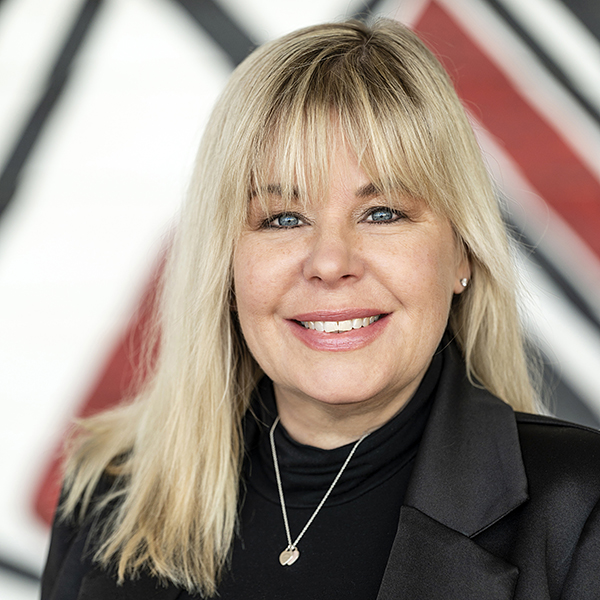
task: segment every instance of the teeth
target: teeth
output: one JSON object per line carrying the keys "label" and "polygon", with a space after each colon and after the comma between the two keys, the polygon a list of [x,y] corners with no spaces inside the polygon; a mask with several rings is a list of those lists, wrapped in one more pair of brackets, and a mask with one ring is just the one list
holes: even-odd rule
{"label": "teeth", "polygon": [[315,330],[319,332],[333,333],[337,333],[349,331],[353,329],[358,329],[362,327],[367,327],[379,319],[382,315],[378,315],[360,319],[360,318],[336,322],[334,321],[302,321],[301,323],[305,328]]}
{"label": "teeth", "polygon": [[339,330],[339,326],[338,322],[324,322],[324,331],[328,333],[331,333]]}
{"label": "teeth", "polygon": [[346,320],[344,321],[338,322],[338,330],[341,331],[348,331],[352,330],[352,320]]}

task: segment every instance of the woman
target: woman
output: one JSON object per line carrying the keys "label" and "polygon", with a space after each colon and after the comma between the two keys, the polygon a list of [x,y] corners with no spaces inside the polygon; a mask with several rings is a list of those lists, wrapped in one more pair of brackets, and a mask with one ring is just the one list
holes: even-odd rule
{"label": "woman", "polygon": [[383,20],[371,28],[357,22],[317,26],[293,33],[258,49],[235,72],[214,111],[200,149],[193,186],[179,225],[162,295],[160,357],[145,390],[133,403],[86,421],[74,445],[43,584],[43,599],[224,597],[234,598],[479,599],[599,598],[600,538],[600,437],[593,431],[539,416],[525,358],[515,299],[516,286],[507,238],[486,171],[465,114],[443,69],[415,35],[397,23]]}

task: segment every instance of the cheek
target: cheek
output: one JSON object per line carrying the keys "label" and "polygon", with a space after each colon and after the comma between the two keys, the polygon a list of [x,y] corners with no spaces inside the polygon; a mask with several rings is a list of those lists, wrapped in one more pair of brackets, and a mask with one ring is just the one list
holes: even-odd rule
{"label": "cheek", "polygon": [[257,317],[264,316],[275,311],[279,300],[289,286],[289,280],[293,269],[288,254],[284,251],[274,251],[270,245],[261,242],[249,234],[248,239],[242,238],[234,254],[233,268],[234,276],[234,287],[238,312],[242,323],[247,316]]}
{"label": "cheek", "polygon": [[424,245],[425,253],[423,259],[428,266],[428,270],[432,281],[432,286],[437,281],[438,294],[445,297],[450,302],[453,296],[459,273],[461,262],[463,258],[457,243],[456,238],[449,224],[445,224],[439,228],[436,235],[431,237],[429,245]]}
{"label": "cheek", "polygon": [[236,305],[241,324],[244,327],[247,316],[257,311],[257,304],[260,304],[260,295],[256,292],[261,283],[260,279],[261,275],[264,271],[261,267],[260,261],[252,250],[251,245],[242,241],[239,244],[234,254],[233,269],[233,279]]}
{"label": "cheek", "polygon": [[456,269],[452,244],[431,244],[428,238],[401,248],[397,248],[395,253],[390,253],[389,247],[386,253],[387,257],[385,261],[379,261],[379,271],[389,283],[390,287],[395,290],[399,300],[411,314],[426,313],[435,321],[444,318],[449,310],[454,292]]}
{"label": "cheek", "polygon": [[257,294],[257,288],[260,288],[260,281],[257,281],[257,277],[261,272],[260,265],[255,262],[247,252],[243,245],[234,253],[233,270],[233,280],[236,310],[242,333],[252,354],[257,358],[257,349],[256,342],[258,335],[259,315],[265,311],[263,304],[264,298]]}
{"label": "cheek", "polygon": [[453,254],[450,250],[444,253],[434,252],[430,258],[430,282],[431,294],[437,299],[437,303],[445,308],[447,314],[449,311],[454,294],[454,290],[456,277],[456,265],[453,258]]}

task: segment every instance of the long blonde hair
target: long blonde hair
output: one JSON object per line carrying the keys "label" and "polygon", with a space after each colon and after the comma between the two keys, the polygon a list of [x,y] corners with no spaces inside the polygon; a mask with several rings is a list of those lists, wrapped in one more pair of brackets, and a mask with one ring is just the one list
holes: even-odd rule
{"label": "long blonde hair", "polygon": [[85,513],[93,491],[104,472],[114,476],[112,488],[99,499],[97,507],[114,506],[99,535],[96,559],[106,566],[116,566],[119,578],[134,576],[141,568],[191,591],[213,596],[232,544],[238,511],[238,488],[243,449],[241,424],[260,370],[247,349],[232,310],[232,255],[240,232],[246,221],[249,195],[264,187],[275,164],[284,189],[317,190],[327,178],[328,156],[340,131],[368,175],[385,191],[400,190],[428,202],[439,213],[449,218],[471,261],[472,280],[452,306],[449,326],[462,352],[470,377],[518,410],[535,411],[535,395],[529,380],[515,296],[516,285],[509,244],[489,178],[465,113],[443,68],[417,37],[397,22],[382,20],[370,27],[355,21],[311,27],[290,34],[258,49],[235,70],[211,117],[200,148],[188,200],[183,209],[168,262],[158,317],[161,334],[158,361],[142,392],[134,401],[84,422],[75,440],[67,471],[64,514]]}

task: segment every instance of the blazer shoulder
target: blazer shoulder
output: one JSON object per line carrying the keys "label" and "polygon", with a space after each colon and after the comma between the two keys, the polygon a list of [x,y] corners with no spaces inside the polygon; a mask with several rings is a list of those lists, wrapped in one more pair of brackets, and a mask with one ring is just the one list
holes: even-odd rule
{"label": "blazer shoulder", "polygon": [[520,442],[533,450],[537,450],[546,453],[554,449],[562,450],[571,455],[576,455],[580,453],[585,453],[594,465],[600,451],[600,430],[587,426],[562,420],[549,416],[516,412],[515,415]]}
{"label": "blazer shoulder", "polygon": [[600,430],[596,429],[592,427],[580,424],[559,419],[553,416],[537,414],[527,413],[515,411],[515,417],[520,430],[528,425],[537,425],[555,428],[562,428],[565,430],[570,430],[585,431],[595,436],[600,436]]}
{"label": "blazer shoulder", "polygon": [[569,490],[600,498],[600,431],[586,426],[565,421],[548,416],[519,413],[515,413],[522,454],[529,481],[534,484],[557,485],[564,490]]}

